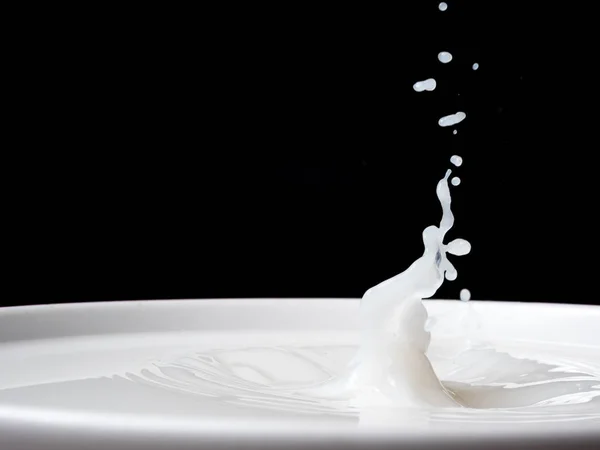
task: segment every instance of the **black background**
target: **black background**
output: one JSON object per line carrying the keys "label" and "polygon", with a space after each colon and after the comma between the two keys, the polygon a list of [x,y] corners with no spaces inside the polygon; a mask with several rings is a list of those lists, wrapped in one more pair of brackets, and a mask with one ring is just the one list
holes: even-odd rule
{"label": "black background", "polygon": [[[175,11],[100,11],[56,27],[34,42],[28,109],[36,116],[36,125],[27,127],[21,140],[19,181],[11,188],[19,210],[6,220],[19,222],[19,234],[5,237],[19,252],[10,262],[18,287],[2,296],[3,305],[133,299],[236,297],[360,297],[367,288],[407,268],[423,251],[421,231],[442,217],[434,186],[449,167],[452,154],[462,155],[465,164],[453,170],[463,183],[451,190],[456,223],[448,238],[464,237],[473,244],[471,255],[452,258],[460,275],[439,290],[436,298],[457,298],[461,288],[471,289],[473,299],[587,303],[598,303],[596,283],[596,151],[594,45],[585,9],[519,2],[448,1],[448,11],[440,12],[437,2],[421,1],[399,6],[308,6],[300,3],[279,7],[235,6]],[[439,128],[438,118],[463,110],[468,118],[456,127]],[[415,93],[411,85],[430,76],[438,81],[434,92]],[[441,50],[453,53],[453,62],[441,65],[436,56]]]}

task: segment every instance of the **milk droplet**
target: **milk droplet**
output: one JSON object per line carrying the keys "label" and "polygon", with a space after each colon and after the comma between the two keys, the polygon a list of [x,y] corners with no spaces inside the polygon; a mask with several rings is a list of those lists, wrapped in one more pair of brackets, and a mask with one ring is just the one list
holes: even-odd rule
{"label": "milk droplet", "polygon": [[471,294],[469,290],[467,289],[462,289],[460,292],[460,300],[465,302],[470,300],[471,296]]}
{"label": "milk droplet", "polygon": [[447,63],[451,61],[452,59],[453,58],[451,53],[443,51],[445,52],[439,52],[438,57],[439,61],[443,63]]}
{"label": "milk droplet", "polygon": [[478,63],[474,63],[472,67],[473,70],[477,70],[479,68],[479,64]]}
{"label": "milk droplet", "polygon": [[457,155],[453,155],[450,159],[450,162],[457,167],[459,167],[461,166],[463,162],[463,158],[461,156]]}
{"label": "milk droplet", "polygon": [[436,80],[432,78],[431,78],[418,82],[413,85],[413,89],[418,92],[429,91],[433,91],[436,87]]}
{"label": "milk droplet", "polygon": [[466,118],[466,114],[463,112],[457,112],[457,113],[440,118],[438,122],[439,126],[444,127],[451,126],[457,124],[461,122]]}
{"label": "milk droplet", "polygon": [[461,181],[462,180],[458,177],[453,177],[451,180],[451,182],[453,186],[456,186],[460,185]]}
{"label": "milk droplet", "polygon": [[450,242],[446,247],[446,251],[451,254],[458,256],[462,256],[468,254],[471,250],[471,244],[467,241],[463,239],[459,238]]}
{"label": "milk droplet", "polygon": [[453,134],[456,135],[458,131],[457,130],[453,130]]}
{"label": "milk droplet", "polygon": [[441,2],[439,5],[439,10],[442,11],[446,11],[448,6],[445,2]]}

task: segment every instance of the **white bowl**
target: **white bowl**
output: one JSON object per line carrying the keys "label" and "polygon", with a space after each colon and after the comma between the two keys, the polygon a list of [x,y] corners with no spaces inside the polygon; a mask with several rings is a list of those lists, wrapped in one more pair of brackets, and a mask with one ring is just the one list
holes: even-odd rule
{"label": "white bowl", "polygon": [[[50,305],[0,309],[0,449],[87,449],[280,448],[434,448],[438,449],[493,448],[591,448],[600,442],[600,412],[589,419],[557,422],[529,421],[455,422],[452,427],[424,428],[381,416],[382,427],[360,428],[347,421],[340,424],[318,418],[309,420],[285,413],[266,414],[260,408],[235,416],[213,405],[209,410],[195,396],[184,396],[165,390],[139,390],[119,387],[118,383],[107,384],[114,374],[131,373],[173,352],[176,345],[185,351],[201,346],[223,347],[236,342],[251,345],[254,340],[273,344],[333,342],[357,344],[357,299],[236,299],[120,302]],[[493,302],[461,302],[446,300],[427,300],[425,304],[431,317],[439,321],[433,331],[432,347],[465,334],[460,317],[467,313],[476,315],[479,326],[474,332],[499,337],[498,345],[517,349],[521,346],[577,346],[600,354],[600,308],[596,306]]]}

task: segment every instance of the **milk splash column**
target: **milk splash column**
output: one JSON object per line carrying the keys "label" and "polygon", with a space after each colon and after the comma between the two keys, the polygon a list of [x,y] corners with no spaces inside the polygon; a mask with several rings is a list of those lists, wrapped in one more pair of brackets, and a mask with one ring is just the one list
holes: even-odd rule
{"label": "milk splash column", "polygon": [[392,405],[401,406],[421,406],[425,404],[439,406],[458,406],[451,394],[442,386],[425,354],[430,342],[430,333],[424,329],[428,314],[421,300],[433,296],[445,279],[454,280],[457,276],[457,271],[448,259],[446,254],[465,255],[470,251],[471,245],[461,238],[444,245],[444,237],[453,225],[454,219],[451,209],[451,198],[448,181],[452,170],[448,170],[444,178],[438,182],[436,192],[442,207],[442,218],[439,226],[429,226],[423,232],[424,254],[404,272],[377,285],[367,291],[363,297],[360,308],[362,332],[361,345],[352,363],[352,369],[348,382],[348,388],[355,392],[355,403],[359,406]]}

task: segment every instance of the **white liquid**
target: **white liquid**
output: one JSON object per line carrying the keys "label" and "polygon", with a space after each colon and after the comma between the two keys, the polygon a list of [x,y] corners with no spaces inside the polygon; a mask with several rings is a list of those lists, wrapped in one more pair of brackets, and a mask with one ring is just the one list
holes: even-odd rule
{"label": "white liquid", "polygon": [[432,78],[430,78],[423,81],[418,82],[413,85],[413,89],[418,92],[428,91],[432,91],[435,90],[436,86],[436,80]]}
{"label": "white liquid", "polygon": [[[577,423],[600,421],[600,347],[592,345],[568,345],[522,338],[513,342],[508,335],[490,335],[480,331],[479,317],[472,302],[458,302],[430,317],[421,299],[434,295],[444,279],[453,280],[458,276],[447,255],[467,255],[471,245],[461,238],[444,245],[444,237],[454,224],[448,180],[452,171],[448,171],[435,190],[442,207],[441,225],[428,227],[423,231],[424,253],[406,271],[366,291],[359,307],[360,330],[325,331],[320,330],[252,329],[236,331],[211,330],[183,333],[175,331],[143,334],[80,336],[40,341],[19,341],[0,345],[0,406],[48,410],[94,412],[106,415],[114,412],[131,414],[140,419],[148,414],[214,420],[278,420],[285,417],[340,426],[374,426],[443,428],[454,429],[457,425],[499,429],[547,423],[554,429],[563,426],[572,431]],[[511,330],[511,320],[499,321],[493,315],[495,326],[506,321],[506,330]],[[463,159],[454,154],[452,163],[459,166]]]}
{"label": "white liquid", "polygon": [[346,380],[347,369],[358,349],[359,339],[355,332],[244,331],[223,333],[204,330],[186,334],[175,332],[78,337],[43,341],[26,341],[0,345],[0,407],[29,408],[46,411],[50,420],[54,412],[97,412],[101,417],[115,413],[131,414],[137,421],[148,415],[197,420],[276,420],[288,417],[300,421],[312,421],[338,426],[373,426],[453,428],[459,425],[472,427],[523,427],[547,422],[552,428],[562,426],[571,430],[578,424],[600,420],[600,353],[598,346],[549,344],[544,342],[507,340],[508,336],[496,336],[489,340],[476,330],[470,341],[461,338],[475,314],[470,314],[472,304],[456,302],[449,311],[430,316],[433,326],[427,356],[443,390],[463,406],[421,405],[419,409],[407,409],[403,406],[380,408],[375,405],[359,404],[349,391],[339,391],[337,397],[320,393],[319,386],[332,386],[335,380]]}
{"label": "white liquid", "polygon": [[453,155],[450,159],[450,162],[457,167],[459,167],[461,166],[463,162],[463,158],[461,156],[457,155]]}
{"label": "white liquid", "polygon": [[452,126],[457,124],[461,122],[466,118],[466,114],[463,112],[457,112],[457,113],[446,116],[440,118],[438,122],[439,126],[444,127]]}
{"label": "white liquid", "polygon": [[424,254],[411,265],[406,271],[375,286],[366,292],[361,303],[362,334],[360,348],[352,364],[352,369],[343,385],[337,385],[337,389],[350,391],[357,405],[369,407],[382,405],[405,406],[427,405],[458,406],[451,393],[445,389],[436,375],[426,354],[430,341],[430,334],[425,328],[427,313],[420,300],[433,296],[444,280],[455,280],[458,272],[447,258],[447,254],[464,255],[470,252],[470,243],[460,238],[445,245],[443,241],[455,220],[451,210],[451,197],[447,181],[452,171],[448,170],[444,178],[438,182],[436,192],[442,207],[442,217],[439,226],[429,226],[423,232]]}
{"label": "white liquid", "polygon": [[[404,272],[368,290],[360,303],[361,332],[339,330],[326,332],[308,328],[304,331],[263,330],[172,332],[140,334],[83,336],[41,341],[19,341],[0,345],[0,406],[67,411],[110,413],[151,414],[214,420],[253,419],[275,420],[285,417],[349,426],[374,426],[452,428],[460,424],[472,427],[521,427],[542,422],[572,430],[575,424],[600,420],[600,347],[596,345],[566,345],[527,338],[511,342],[511,335],[481,333],[478,316],[471,302],[459,303],[430,317],[421,299],[432,296],[445,279],[452,280],[458,276],[446,254],[466,255],[471,245],[461,238],[444,245],[444,237],[453,225],[448,171],[435,190],[442,207],[441,225],[427,227],[423,233],[424,253]],[[462,159],[454,154],[453,163],[460,166]],[[512,320],[505,320],[508,331]]]}
{"label": "white liquid", "polygon": [[455,135],[459,132],[457,130],[453,130],[453,135]]}
{"label": "white liquid", "polygon": [[[26,341],[0,346],[0,405],[67,410],[131,413],[135,415],[156,413],[165,415],[229,420],[233,418],[265,417],[270,420],[288,415],[304,421],[307,417],[343,424],[409,426],[421,425],[454,427],[460,423],[478,424],[485,429],[492,423],[506,423],[509,429],[529,423],[547,422],[572,429],[574,421],[600,421],[600,350],[592,345],[572,346],[530,341],[511,342],[504,336],[489,337],[477,335],[477,315],[472,312],[470,303],[455,305],[467,308],[463,317],[430,317],[421,300],[433,296],[444,280],[456,280],[458,274],[446,255],[468,255],[471,245],[461,238],[444,245],[445,235],[454,225],[447,171],[435,190],[443,210],[439,226],[429,226],[423,231],[424,253],[405,271],[366,291],[360,306],[361,334],[336,332],[335,336],[309,332],[241,331],[237,333],[198,332],[189,336],[178,332],[80,337],[44,342]],[[439,119],[440,127],[456,125],[467,117],[463,111]],[[460,326],[464,335],[450,337],[438,331],[449,323]],[[435,90],[435,79],[427,79],[412,86],[418,92]],[[443,51],[437,56],[443,64],[452,61],[452,54]],[[464,288],[460,293],[461,301],[470,301],[470,292]],[[464,160],[456,154],[450,160],[458,168]],[[459,186],[460,178],[452,177],[451,184]],[[448,4],[441,2],[438,9],[445,11]]]}
{"label": "white liquid", "polygon": [[443,63],[449,63],[452,59],[453,57],[451,53],[443,51],[438,54],[438,60]]}

